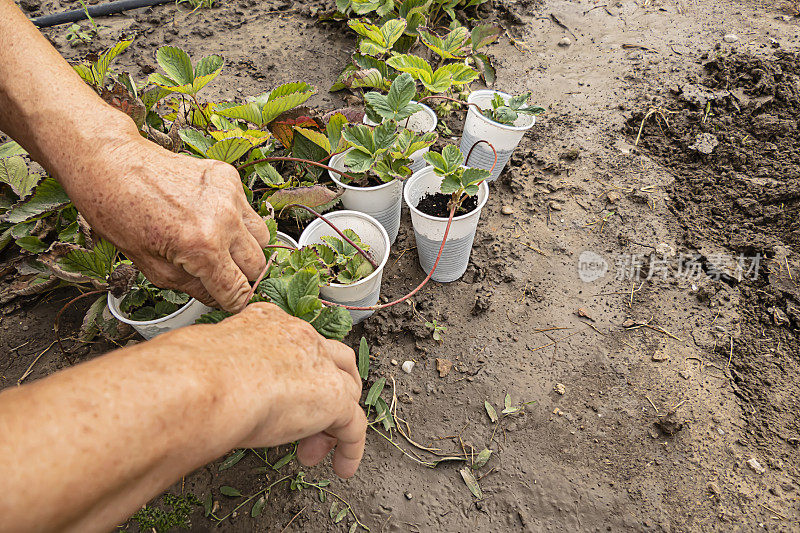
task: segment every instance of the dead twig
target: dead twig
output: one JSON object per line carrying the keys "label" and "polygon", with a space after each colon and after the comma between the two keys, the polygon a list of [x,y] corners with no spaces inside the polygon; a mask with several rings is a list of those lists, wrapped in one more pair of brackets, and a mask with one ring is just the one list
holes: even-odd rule
{"label": "dead twig", "polygon": [[304,506],[300,511],[295,514],[281,531],[281,533],[284,533],[299,515],[303,512],[304,512],[307,507],[308,506]]}

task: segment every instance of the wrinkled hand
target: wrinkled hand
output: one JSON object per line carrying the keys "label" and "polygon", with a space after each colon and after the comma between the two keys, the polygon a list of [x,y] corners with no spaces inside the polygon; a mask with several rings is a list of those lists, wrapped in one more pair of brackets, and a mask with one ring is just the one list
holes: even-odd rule
{"label": "wrinkled hand", "polygon": [[70,180],[69,195],[91,226],[125,253],[151,282],[160,287],[181,290],[209,305],[218,305],[229,311],[237,311],[244,307],[250,287],[248,280],[255,280],[267,263],[262,248],[269,243],[269,232],[263,221],[248,204],[237,171],[231,166],[218,161],[204,160],[169,152],[135,134],[104,151],[99,151],[83,165],[84,180]]}
{"label": "wrinkled hand", "polygon": [[226,389],[220,392],[236,406],[235,419],[250,428],[245,437],[234,445],[238,448],[269,447],[299,440],[298,459],[308,467],[319,462],[335,447],[333,466],[339,477],[348,478],[355,473],[363,454],[366,429],[366,417],[359,403],[361,387],[354,351],[340,342],[323,338],[306,322],[288,315],[272,304],[257,303],[218,324],[186,328],[162,336],[147,344],[173,350],[176,345],[185,345],[204,353],[200,359],[214,363],[212,368],[230,369],[234,378],[225,380]]}

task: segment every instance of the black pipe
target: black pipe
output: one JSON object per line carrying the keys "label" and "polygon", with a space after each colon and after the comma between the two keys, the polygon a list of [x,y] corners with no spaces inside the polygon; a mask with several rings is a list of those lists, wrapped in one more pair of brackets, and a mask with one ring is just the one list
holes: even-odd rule
{"label": "black pipe", "polygon": [[[88,15],[92,17],[97,17],[120,13],[128,10],[167,3],[174,0],[118,0],[102,4],[88,6]],[[88,18],[85,9],[78,9],[69,11],[41,16],[31,20],[34,25],[40,28],[44,28],[62,24],[77,22]]]}

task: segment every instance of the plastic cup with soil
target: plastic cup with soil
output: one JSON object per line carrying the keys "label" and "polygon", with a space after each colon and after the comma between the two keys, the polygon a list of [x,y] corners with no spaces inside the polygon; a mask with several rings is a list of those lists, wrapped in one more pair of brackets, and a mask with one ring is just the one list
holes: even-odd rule
{"label": "plastic cup with soil", "polygon": [[[434,167],[425,167],[407,180],[404,192],[405,201],[409,208],[414,229],[418,254],[421,266],[426,273],[430,274],[440,250],[447,226],[452,195],[441,192],[443,179],[436,174]],[[488,186],[484,180],[479,186],[477,194],[464,199],[454,216],[438,263],[431,279],[440,282],[451,282],[460,278],[466,271],[481,211],[488,198]]]}
{"label": "plastic cup with soil", "polygon": [[130,325],[143,337],[148,340],[160,334],[193,324],[202,315],[208,313],[214,309],[181,292],[169,290],[162,290],[152,285],[139,273],[139,278],[132,289],[126,294],[118,298],[109,292],[107,298],[108,307],[111,313],[117,320]]}
{"label": "plastic cup with soil", "polygon": [[[519,113],[513,123],[509,124],[498,122],[489,117],[486,112],[482,113],[477,110],[475,105],[484,110],[493,110],[493,102],[498,96],[508,105],[514,97],[499,91],[485,89],[472,92],[468,98],[468,103],[475,104],[469,106],[460,143],[460,149],[465,154],[469,154],[468,161],[470,166],[487,170],[494,168],[488,180],[493,181],[499,176],[524,135],[535,123],[535,114]],[[496,164],[494,152],[487,143],[491,143],[497,153]],[[538,110],[542,108],[532,108]]]}
{"label": "plastic cup with soil", "polygon": [[[337,304],[358,307],[369,307],[377,304],[380,293],[383,270],[388,260],[390,249],[389,237],[383,226],[374,218],[361,212],[345,210],[326,214],[325,218],[341,230],[352,230],[362,242],[368,246],[368,252],[377,265],[370,274],[351,283],[342,283],[332,282],[320,287],[320,296],[324,299]],[[339,235],[323,219],[316,219],[309,224],[300,236],[299,245],[303,247],[326,243],[326,237],[338,239]],[[372,314],[374,310],[350,310],[353,323],[357,324]],[[335,279],[341,279],[338,275]]]}
{"label": "plastic cup with soil", "polygon": [[[343,182],[342,176],[332,171],[328,171],[330,177],[335,184],[345,190],[340,200],[345,209],[368,214],[379,222],[387,232],[390,244],[394,242],[399,231],[402,202],[402,182],[396,179],[385,183],[376,176],[369,176],[358,182]],[[329,166],[349,173],[350,169],[345,164],[344,159],[351,149],[331,158]]]}

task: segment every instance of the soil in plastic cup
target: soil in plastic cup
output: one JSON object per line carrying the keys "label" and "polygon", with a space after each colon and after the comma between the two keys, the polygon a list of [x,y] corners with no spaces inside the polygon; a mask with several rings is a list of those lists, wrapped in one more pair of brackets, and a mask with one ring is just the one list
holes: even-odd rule
{"label": "soil in plastic cup", "polygon": [[[334,283],[320,287],[320,294],[323,299],[339,304],[360,307],[369,307],[377,304],[380,293],[383,270],[388,260],[390,248],[389,238],[383,226],[370,216],[360,212],[344,210],[328,213],[323,215],[341,230],[352,229],[362,241],[370,246],[369,252],[378,263],[378,267],[369,276],[349,285]],[[329,225],[320,219],[315,219],[306,228],[300,236],[299,243],[301,247],[323,242],[321,237],[326,236],[341,238]],[[350,310],[354,325],[371,315],[375,311],[358,311]]]}
{"label": "soil in plastic cup", "polygon": [[[413,174],[407,181],[404,192],[405,201],[410,210],[415,234],[418,254],[421,266],[426,273],[430,273],[439,251],[446,227],[448,219],[425,214],[416,207],[424,195],[440,192],[442,178],[435,174],[433,167],[427,167]],[[482,209],[488,199],[488,185],[484,181],[479,187],[477,208],[470,213],[454,217],[439,263],[431,278],[438,282],[451,282],[460,278],[467,268],[477,227]]]}
{"label": "soil in plastic cup", "polygon": [[[345,184],[340,181],[342,177],[334,172],[328,171],[332,180],[345,191],[341,198],[342,204],[345,209],[365,213],[376,219],[385,229],[389,237],[390,243],[394,242],[399,231],[402,202],[402,182],[395,180],[381,185],[369,187],[361,187]],[[347,172],[344,161],[347,151],[331,158],[329,165],[334,168]]]}
{"label": "soil in plastic cup", "polygon": [[[511,155],[525,134],[535,123],[535,116],[520,114],[514,125],[506,125],[495,122],[476,110],[474,106],[468,106],[468,111],[460,144],[460,149],[466,157],[474,146],[472,153],[466,163],[468,166],[490,170],[494,162],[494,151],[485,143],[477,144],[482,140],[487,141],[493,145],[497,152],[497,162],[491,175],[486,181],[493,181],[498,177],[506,165]],[[476,104],[483,109],[491,108],[491,101],[495,94],[499,94],[507,101],[512,97],[508,94],[487,89],[472,92],[468,98],[468,102]]]}
{"label": "soil in plastic cup", "polygon": [[117,298],[108,292],[108,307],[111,313],[117,320],[130,325],[140,334],[146,339],[149,340],[160,334],[182,327],[194,324],[197,319],[202,315],[213,311],[213,308],[206,306],[199,301],[193,298],[186,304],[176,311],[169,315],[158,319],[146,321],[139,321],[131,320],[127,314],[122,312],[119,307],[122,298]]}

